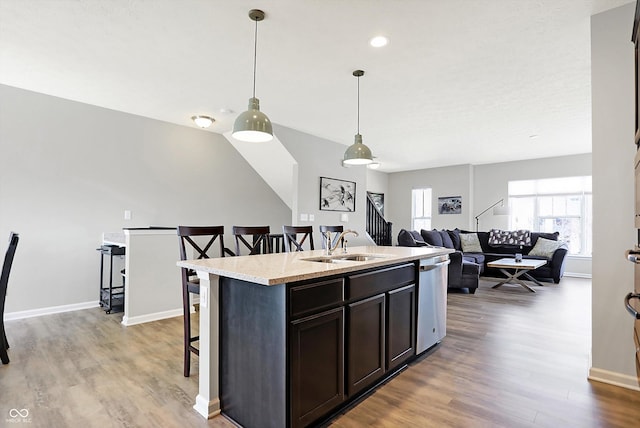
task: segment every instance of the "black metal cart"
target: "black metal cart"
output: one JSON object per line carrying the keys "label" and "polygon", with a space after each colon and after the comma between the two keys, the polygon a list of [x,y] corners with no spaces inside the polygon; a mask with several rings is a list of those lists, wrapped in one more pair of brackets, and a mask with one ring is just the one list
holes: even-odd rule
{"label": "black metal cart", "polygon": [[[101,253],[100,272],[100,292],[99,299],[100,305],[108,315],[112,312],[120,312],[124,310],[125,273],[124,269],[120,270],[121,284],[114,285],[114,257],[124,258],[125,252],[125,248],[114,245],[103,245],[97,249]],[[108,283],[105,284],[105,256],[108,256],[109,265],[108,274]]]}

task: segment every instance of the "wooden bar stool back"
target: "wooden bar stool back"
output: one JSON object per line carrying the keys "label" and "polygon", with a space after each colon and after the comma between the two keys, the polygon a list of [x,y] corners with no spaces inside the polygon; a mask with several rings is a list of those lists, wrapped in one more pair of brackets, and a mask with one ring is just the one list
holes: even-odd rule
{"label": "wooden bar stool back", "polygon": [[[283,225],[284,244],[285,252],[305,251],[304,245],[305,241],[308,242],[308,250],[314,250],[313,231],[313,226],[289,226]],[[300,235],[300,238],[297,236]]]}
{"label": "wooden bar stool back", "polygon": [[344,229],[342,225],[334,226],[321,225],[319,227],[322,237],[322,249],[326,249],[326,237],[328,231],[332,234],[332,238],[331,247],[335,246],[338,237],[343,230]]}
{"label": "wooden bar stool back", "polygon": [[9,347],[4,325],[4,311],[8,281],[12,264],[20,235],[11,231],[9,239],[9,245],[5,255],[4,261],[0,278],[0,359],[4,365],[10,362],[7,351]]}
{"label": "wooden bar stool back", "polygon": [[[225,256],[225,254],[234,255],[224,247],[224,226],[178,226],[177,231],[179,238],[181,260],[202,259]],[[184,324],[184,377],[190,377],[190,360],[191,352],[199,356],[199,349],[192,344],[199,340],[199,335],[192,337],[191,324],[191,311],[190,294],[200,294],[200,287],[199,280],[195,271],[185,268],[181,268]]]}
{"label": "wooden bar stool back", "polygon": [[247,227],[243,226],[233,226],[233,234],[235,238],[235,255],[240,256],[242,253],[241,248],[244,252],[248,251],[248,255],[265,254],[273,252],[271,251],[270,226],[251,226]]}

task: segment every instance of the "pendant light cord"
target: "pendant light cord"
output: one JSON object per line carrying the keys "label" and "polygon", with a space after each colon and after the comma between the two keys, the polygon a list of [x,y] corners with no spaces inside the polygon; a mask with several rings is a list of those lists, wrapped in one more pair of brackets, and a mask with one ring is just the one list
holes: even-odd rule
{"label": "pendant light cord", "polygon": [[256,74],[257,52],[257,37],[258,25],[258,21],[256,18],[255,22],[254,43],[254,53],[253,74],[253,98],[255,98],[256,78]]}
{"label": "pendant light cord", "polygon": [[359,117],[360,103],[359,86],[359,82],[360,76],[357,76],[357,134],[359,134]]}

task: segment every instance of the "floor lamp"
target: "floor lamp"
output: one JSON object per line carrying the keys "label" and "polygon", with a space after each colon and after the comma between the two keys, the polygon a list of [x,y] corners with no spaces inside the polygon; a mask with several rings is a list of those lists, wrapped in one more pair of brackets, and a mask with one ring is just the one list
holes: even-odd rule
{"label": "floor lamp", "polygon": [[[493,215],[508,215],[509,213],[509,207],[505,207],[504,204],[504,198],[500,199],[500,200],[493,204],[483,211],[476,216],[475,215],[476,225],[476,233],[479,229],[479,217],[481,216],[492,208],[494,208]],[[500,204],[500,208],[496,206]]]}

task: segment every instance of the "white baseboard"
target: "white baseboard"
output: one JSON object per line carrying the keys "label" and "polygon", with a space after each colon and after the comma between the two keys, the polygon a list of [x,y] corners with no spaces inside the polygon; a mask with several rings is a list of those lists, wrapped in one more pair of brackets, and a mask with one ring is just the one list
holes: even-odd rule
{"label": "white baseboard", "polygon": [[571,277],[579,278],[583,278],[592,279],[592,275],[590,274],[584,273],[580,273],[564,272],[564,276]]}
{"label": "white baseboard", "polygon": [[4,319],[6,321],[35,317],[53,314],[99,307],[99,301],[92,301],[90,302],[85,302],[81,303],[49,307],[30,310],[4,313]]}
{"label": "white baseboard", "polygon": [[638,391],[640,391],[638,377],[626,375],[601,369],[591,367],[589,370],[588,380],[601,382]]}
{"label": "white baseboard", "polygon": [[131,317],[123,316],[122,325],[129,326],[149,322],[180,316],[183,316],[183,311],[182,308],[161,312],[158,312],[144,315]]}

